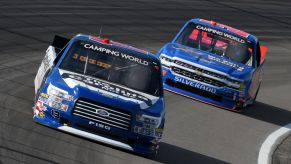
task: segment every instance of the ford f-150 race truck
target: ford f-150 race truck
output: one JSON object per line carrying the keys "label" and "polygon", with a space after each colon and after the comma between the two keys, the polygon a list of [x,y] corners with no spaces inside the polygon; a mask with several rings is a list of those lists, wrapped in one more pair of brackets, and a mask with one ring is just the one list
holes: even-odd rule
{"label": "ford f-150 race truck", "polygon": [[163,69],[163,77],[164,89],[197,100],[219,107],[231,110],[238,111],[250,104],[253,104],[256,99],[262,79],[264,61],[267,48],[259,45],[259,40],[254,36],[247,33],[219,23],[202,19],[193,19],[188,21],[172,41],[164,46],[158,53]]}
{"label": "ford f-150 race truck", "polygon": [[100,142],[136,152],[148,156],[156,155],[163,130],[165,119],[164,100],[163,96],[162,71],[159,59],[154,55],[136,48],[107,39],[85,35],[77,35],[70,40],[56,35],[53,43],[48,48],[37,73],[35,80],[35,100],[33,108],[33,119],[38,123],[67,132]]}

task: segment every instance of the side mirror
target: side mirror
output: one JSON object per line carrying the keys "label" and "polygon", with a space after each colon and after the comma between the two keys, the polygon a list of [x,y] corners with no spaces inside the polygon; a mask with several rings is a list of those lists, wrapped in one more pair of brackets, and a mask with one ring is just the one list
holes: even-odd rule
{"label": "side mirror", "polygon": [[260,46],[260,50],[261,54],[260,64],[262,64],[264,62],[268,48],[265,46]]}

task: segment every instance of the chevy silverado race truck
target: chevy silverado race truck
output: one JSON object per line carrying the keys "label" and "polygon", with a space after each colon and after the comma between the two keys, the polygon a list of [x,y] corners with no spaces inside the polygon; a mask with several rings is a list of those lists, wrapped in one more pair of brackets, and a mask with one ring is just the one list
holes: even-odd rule
{"label": "chevy silverado race truck", "polygon": [[267,48],[260,45],[258,38],[245,32],[239,30],[216,22],[202,19],[193,19],[188,21],[172,41],[164,46],[157,54],[160,59],[162,64],[164,89],[175,93],[219,107],[231,110],[238,111],[255,102],[260,86],[262,79],[265,56]]}
{"label": "chevy silverado race truck", "polygon": [[70,133],[128,150],[134,151],[141,154],[150,156],[156,154],[158,149],[163,130],[165,119],[164,100],[163,96],[162,71],[159,59],[154,55],[136,48],[107,39],[85,35],[78,35],[70,39],[56,36],[53,43],[48,48],[37,73],[35,80],[35,100],[33,108],[33,119],[38,123]]}

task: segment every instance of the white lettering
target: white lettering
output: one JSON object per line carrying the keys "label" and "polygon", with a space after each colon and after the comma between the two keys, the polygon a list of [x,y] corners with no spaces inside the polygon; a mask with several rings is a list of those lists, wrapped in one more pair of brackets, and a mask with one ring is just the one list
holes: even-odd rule
{"label": "white lettering", "polygon": [[94,121],[89,121],[89,125],[95,125],[95,126],[103,129],[110,130],[110,126],[105,125],[100,123],[92,122]]}
{"label": "white lettering", "polygon": [[222,64],[224,64],[234,68],[239,71],[245,70],[244,69],[244,67],[242,67],[234,63],[230,62],[229,61],[220,59],[210,55],[208,55],[208,59],[218,62]]}
{"label": "white lettering", "polygon": [[216,29],[211,28],[204,26],[198,25],[197,24],[196,29],[204,31],[215,34],[221,36],[226,37],[224,38],[228,38],[230,39],[241,43],[245,43],[245,40],[237,37],[233,35],[226,33],[225,33],[221,31],[216,30]]}
{"label": "white lettering", "polygon": [[174,81],[182,83],[190,86],[193,87],[209,92],[214,94],[216,93],[216,89],[208,86],[206,86],[202,84],[188,80],[177,76],[175,76]]}
{"label": "white lettering", "polygon": [[101,47],[99,47],[96,45],[84,44],[84,48],[89,49],[96,51],[97,51],[111,55],[118,57],[120,57],[124,59],[129,60],[133,62],[140,63],[138,64],[147,65],[145,66],[149,65],[148,61],[132,56],[127,54],[121,53],[117,51],[112,50]]}

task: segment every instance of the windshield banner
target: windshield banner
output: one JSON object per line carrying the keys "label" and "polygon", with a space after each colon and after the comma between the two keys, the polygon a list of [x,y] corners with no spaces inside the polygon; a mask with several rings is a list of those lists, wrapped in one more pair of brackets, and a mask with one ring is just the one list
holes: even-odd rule
{"label": "windshield banner", "polygon": [[217,35],[230,39],[236,41],[240,43],[246,43],[246,41],[245,40],[230,34],[226,33],[222,31],[217,30],[209,27],[200,25],[196,25],[196,29],[204,31]]}
{"label": "windshield banner", "polygon": [[83,44],[84,48],[89,49],[94,51],[98,51],[102,53],[104,53],[110,55],[111,55],[122,58],[123,59],[130,60],[130,61],[134,62],[147,66],[149,65],[149,62],[143,59],[127,54],[122,53],[118,51],[109,49],[96,45],[88,44]]}

